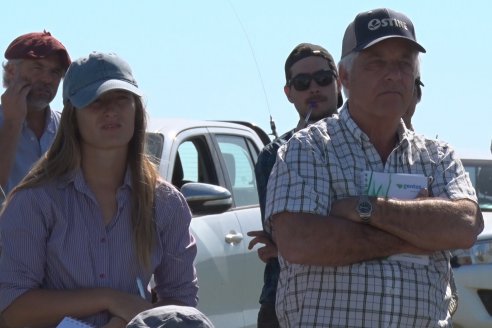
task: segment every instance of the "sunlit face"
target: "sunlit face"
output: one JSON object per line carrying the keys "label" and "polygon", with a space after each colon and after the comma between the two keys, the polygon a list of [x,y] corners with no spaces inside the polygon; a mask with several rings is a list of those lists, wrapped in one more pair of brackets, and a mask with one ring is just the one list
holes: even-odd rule
{"label": "sunlit face", "polygon": [[63,77],[64,71],[60,63],[59,57],[55,55],[40,59],[23,59],[16,65],[13,64],[9,72],[8,82],[9,86],[16,83],[19,83],[30,86],[30,90],[27,96],[27,104],[29,108],[36,110],[41,110],[46,108],[55,97],[62,77]]}
{"label": "sunlit face", "polygon": [[[285,94],[290,102],[294,104],[301,118],[305,118],[312,109],[310,116],[310,121],[316,121],[331,115],[337,112],[338,94],[340,87],[340,83],[338,78],[334,78],[331,84],[324,86],[319,86],[313,78],[310,83],[308,89],[299,91],[292,85],[284,87]],[[326,59],[318,56],[311,56],[302,59],[293,64],[291,68],[291,77],[294,78],[300,74],[311,74],[323,70],[330,71],[331,69]]]}
{"label": "sunlit face", "polygon": [[76,115],[78,123],[78,127],[81,137],[81,141],[82,147],[88,148],[107,149],[126,148],[134,133],[136,104],[135,97],[132,93],[121,90],[114,90],[105,93],[98,98],[86,107],[80,109],[76,109]]}
{"label": "sunlit face", "polygon": [[349,105],[351,114],[356,117],[373,116],[380,118],[386,118],[391,117],[395,119],[401,118],[409,106],[413,95],[416,68],[417,52],[407,40],[392,38],[378,43],[361,52],[354,61],[351,73],[347,75],[341,71],[341,76],[350,94]]}

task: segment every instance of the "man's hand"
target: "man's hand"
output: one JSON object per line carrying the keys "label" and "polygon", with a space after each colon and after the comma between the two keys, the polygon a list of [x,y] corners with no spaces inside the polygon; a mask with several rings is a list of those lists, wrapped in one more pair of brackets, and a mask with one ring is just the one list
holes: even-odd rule
{"label": "man's hand", "polygon": [[0,109],[3,113],[3,124],[0,128],[0,153],[2,154],[0,160],[0,185],[6,188],[14,162],[17,144],[21,134],[22,125],[26,118],[27,114],[27,96],[31,89],[30,83],[23,81],[19,77],[9,82],[9,86],[1,96],[1,103],[2,105]]}
{"label": "man's hand", "polygon": [[1,98],[2,107],[3,109],[4,121],[9,122],[21,123],[25,120],[27,113],[27,96],[31,89],[31,84],[19,77],[15,78],[9,86],[2,95]]}
{"label": "man's hand", "polygon": [[254,237],[250,242],[247,249],[251,250],[256,244],[260,243],[266,245],[258,248],[258,256],[265,264],[272,258],[278,257],[278,250],[276,246],[271,239],[267,233],[262,230],[258,231],[251,231],[247,233],[248,236]]}

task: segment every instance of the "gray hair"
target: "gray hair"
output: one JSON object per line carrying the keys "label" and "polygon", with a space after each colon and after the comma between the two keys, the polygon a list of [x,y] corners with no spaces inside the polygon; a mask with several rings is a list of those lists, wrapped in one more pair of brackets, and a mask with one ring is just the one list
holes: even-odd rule
{"label": "gray hair", "polygon": [[[351,73],[355,59],[359,56],[360,52],[353,51],[344,57],[339,61],[338,65],[339,73],[342,69],[343,70],[349,75],[351,75]],[[342,90],[344,94],[346,99],[350,98],[349,97],[349,91],[342,82]]]}
{"label": "gray hair", "polygon": [[12,59],[7,61],[2,64],[3,70],[3,87],[6,88],[9,86],[10,82],[10,81],[7,75],[7,68],[12,65],[18,66],[21,61],[21,59]]}
{"label": "gray hair", "polygon": [[[353,65],[357,57],[359,56],[360,52],[354,51],[353,51],[341,59],[338,64],[338,68],[339,72],[343,70],[350,76],[352,71]],[[417,54],[415,66],[414,77],[415,79],[420,78],[420,57],[418,51]],[[344,94],[347,100],[349,97],[349,91],[342,82],[342,89]]]}

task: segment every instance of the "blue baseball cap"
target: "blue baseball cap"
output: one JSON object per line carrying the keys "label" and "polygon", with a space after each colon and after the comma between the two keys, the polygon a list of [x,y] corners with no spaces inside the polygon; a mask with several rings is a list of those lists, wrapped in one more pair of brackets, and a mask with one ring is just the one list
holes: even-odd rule
{"label": "blue baseball cap", "polygon": [[131,69],[128,63],[113,53],[93,52],[86,57],[82,57],[71,63],[64,78],[63,85],[63,103],[69,102],[76,108],[84,108],[94,101],[104,93],[113,90],[126,90],[140,97],[144,95],[139,89],[136,81],[133,76]]}

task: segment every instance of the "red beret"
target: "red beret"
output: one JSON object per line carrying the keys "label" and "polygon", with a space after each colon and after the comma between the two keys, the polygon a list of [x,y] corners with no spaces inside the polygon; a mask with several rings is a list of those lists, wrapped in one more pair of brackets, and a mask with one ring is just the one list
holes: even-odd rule
{"label": "red beret", "polygon": [[58,53],[63,68],[66,71],[71,62],[68,52],[61,42],[60,42],[48,32],[44,31],[45,32],[37,32],[21,35],[11,42],[5,52],[5,59],[37,59],[44,58],[51,55],[56,52]]}

